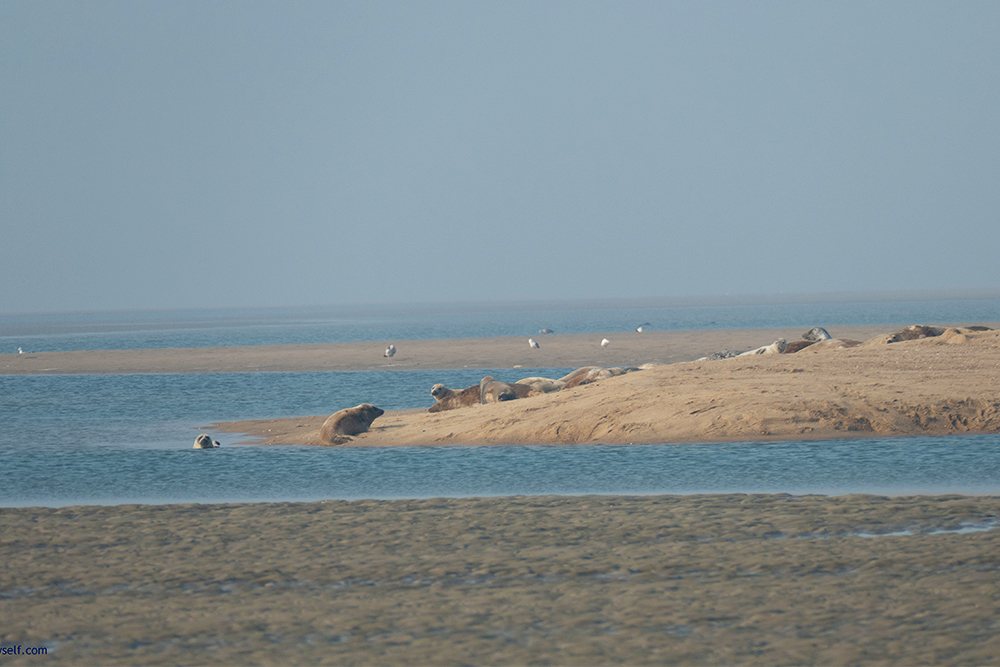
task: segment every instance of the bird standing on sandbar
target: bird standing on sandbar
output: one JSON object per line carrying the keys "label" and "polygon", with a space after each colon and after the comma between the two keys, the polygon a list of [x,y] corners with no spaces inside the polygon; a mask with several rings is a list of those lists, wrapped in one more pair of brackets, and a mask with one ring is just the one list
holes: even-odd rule
{"label": "bird standing on sandbar", "polygon": [[530,338],[528,339],[529,347],[534,349],[538,349],[540,348],[539,344],[535,341]]}
{"label": "bird standing on sandbar", "polygon": [[392,344],[390,344],[385,351],[384,356],[385,358],[389,358],[393,357],[396,352],[396,347]]}
{"label": "bird standing on sandbar", "polygon": [[603,338],[600,344],[602,348],[603,347],[607,347],[610,343],[610,342],[607,338]]}

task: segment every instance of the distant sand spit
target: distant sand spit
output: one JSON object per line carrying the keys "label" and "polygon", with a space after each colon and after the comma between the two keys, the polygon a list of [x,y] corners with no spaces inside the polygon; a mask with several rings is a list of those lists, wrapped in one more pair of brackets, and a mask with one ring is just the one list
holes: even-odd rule
{"label": "distant sand spit", "polygon": [[49,648],[48,656],[4,656],[4,664],[357,664],[361,665],[660,664],[996,664],[1000,659],[1000,529],[965,533],[953,531],[990,528],[1000,515],[1000,497],[926,497],[723,495],[674,497],[530,497],[267,504],[141,506],[0,509],[0,644]]}
{"label": "distant sand spit", "polygon": [[[55,352],[35,351],[29,354],[0,354],[0,374],[155,373],[293,372],[310,371],[405,370],[480,368],[613,366],[690,361],[724,349],[749,349],[768,344],[781,337],[797,341],[806,328],[797,329],[719,330],[672,332],[629,332],[536,336],[540,349],[529,349],[528,337],[461,339],[261,346]],[[829,328],[838,337],[863,340],[913,323],[896,326]],[[397,352],[391,359],[383,356],[387,343],[396,344]],[[599,345],[603,337],[612,341],[605,349]]]}
{"label": "distant sand spit", "polygon": [[[877,338],[860,347],[757,356],[664,365],[553,393],[497,404],[482,405],[432,414],[422,410],[389,412],[375,421],[369,432],[355,436],[350,446],[509,444],[599,444],[715,442],[753,440],[825,439],[845,437],[938,435],[1000,432],[1000,331],[986,331],[884,344]],[[319,429],[328,414],[280,419],[213,424],[212,430],[251,435],[266,444],[319,445]],[[520,379],[516,368],[497,378],[509,382]],[[754,343],[767,344],[769,336],[756,336]],[[349,405],[330,405],[330,414]],[[636,355],[632,363],[649,359]],[[593,354],[587,358],[592,364],[599,355]]]}

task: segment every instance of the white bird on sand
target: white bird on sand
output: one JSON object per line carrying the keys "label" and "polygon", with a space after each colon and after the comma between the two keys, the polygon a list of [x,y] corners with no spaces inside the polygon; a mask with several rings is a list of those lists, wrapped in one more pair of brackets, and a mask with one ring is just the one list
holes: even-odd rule
{"label": "white bird on sand", "polygon": [[384,356],[385,358],[389,358],[393,357],[396,352],[396,347],[392,344],[390,344],[385,351]]}
{"label": "white bird on sand", "polygon": [[641,333],[642,331],[643,333],[643,328],[644,327],[641,326],[637,327],[636,331]]}
{"label": "white bird on sand", "polygon": [[603,338],[600,344],[602,348],[603,347],[607,347],[610,343],[610,342],[607,338]]}
{"label": "white bird on sand", "polygon": [[18,350],[18,354],[23,354],[23,351],[21,347],[19,347]]}
{"label": "white bird on sand", "polygon": [[528,341],[529,345],[530,348],[539,349],[539,344],[535,341],[529,337]]}

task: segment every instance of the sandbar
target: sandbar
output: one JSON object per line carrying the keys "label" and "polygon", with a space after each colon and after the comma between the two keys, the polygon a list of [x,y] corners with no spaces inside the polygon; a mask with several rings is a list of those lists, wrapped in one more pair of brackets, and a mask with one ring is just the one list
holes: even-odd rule
{"label": "sandbar", "polygon": [[[536,336],[541,348],[530,349],[526,337],[483,338],[286,345],[79,351],[35,351],[24,354],[0,354],[0,374],[94,374],[273,372],[407,370],[481,368],[615,366],[690,361],[724,349],[751,349],[783,337],[792,340],[799,339],[803,329],[618,332]],[[909,324],[897,326],[833,327],[830,333],[840,337],[862,340]],[[383,356],[388,342],[394,343],[398,351],[392,359]],[[612,341],[610,346],[602,348],[599,343],[604,337]]]}
{"label": "sandbar", "polygon": [[[345,446],[464,445],[544,445],[681,443],[1000,433],[1000,331],[966,331],[962,334],[886,343],[877,335],[858,347],[743,357],[722,360],[667,363],[602,381],[531,398],[435,413],[423,409],[389,412],[375,421],[368,432],[357,435]],[[317,445],[325,414],[205,425],[215,432],[251,436],[237,441],[279,445]],[[496,378],[511,383],[521,378],[516,367]],[[770,336],[757,334],[756,343],[768,344]],[[352,406],[331,404],[330,413]],[[637,355],[631,362],[649,361]]]}

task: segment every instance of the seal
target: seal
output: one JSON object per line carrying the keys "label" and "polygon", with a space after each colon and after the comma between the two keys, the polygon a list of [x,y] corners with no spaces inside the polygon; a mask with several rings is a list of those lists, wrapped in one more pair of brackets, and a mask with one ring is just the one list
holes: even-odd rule
{"label": "seal", "polygon": [[738,352],[727,349],[721,352],[717,352],[698,359],[695,361],[711,361],[734,358],[744,356],[767,354],[782,354],[786,353],[787,343],[786,339],[780,338],[771,344],[754,349],[742,352]]}
{"label": "seal", "polygon": [[538,390],[544,393],[549,393],[557,391],[563,387],[563,383],[558,380],[535,376],[518,380],[515,384],[528,386]]}
{"label": "seal", "polygon": [[743,356],[769,354],[780,354],[784,353],[788,342],[783,338],[778,338],[774,343],[741,353],[736,356]]}
{"label": "seal", "polygon": [[898,337],[897,341],[914,340],[923,338],[940,336],[944,333],[944,329],[923,325],[912,325],[894,334]]}
{"label": "seal", "polygon": [[792,354],[800,351],[814,345],[814,341],[801,340],[803,341],[791,341],[787,342],[786,347],[785,354]]}
{"label": "seal", "polygon": [[320,432],[320,439],[323,444],[341,444],[351,439],[344,437],[354,435],[368,431],[369,427],[376,418],[384,414],[383,410],[367,402],[354,407],[341,410],[331,415],[324,423]]}
{"label": "seal", "polygon": [[481,380],[480,387],[480,400],[481,404],[499,402],[503,402],[516,399],[517,397],[512,388],[506,383],[497,381],[491,376],[486,376]]}
{"label": "seal", "polygon": [[517,383],[511,384],[506,383],[495,380],[492,376],[486,376],[481,380],[480,387],[480,402],[483,404],[501,402],[540,395],[544,392],[527,385]]}
{"label": "seal", "polygon": [[802,335],[802,338],[807,341],[815,342],[832,339],[832,337],[823,327],[814,327]]}
{"label": "seal", "polygon": [[472,406],[481,403],[481,393],[479,385],[472,386],[457,392],[449,388],[442,384],[438,383],[433,386],[430,392],[437,402],[427,411],[432,413]]}
{"label": "seal", "polygon": [[213,441],[211,437],[207,434],[201,434],[197,436],[192,449],[209,449],[218,448],[221,444],[217,441]]}
{"label": "seal", "polygon": [[[947,333],[948,330],[925,325],[911,325],[900,331],[889,334],[884,334],[868,340],[861,344],[866,347],[934,337],[940,337]],[[988,327],[975,326],[966,328],[965,331],[971,332],[989,330]]]}
{"label": "seal", "polygon": [[860,346],[862,342],[850,339],[842,339],[832,338],[819,341],[810,345],[807,349],[812,352],[817,352],[825,350],[838,349],[843,349]]}
{"label": "seal", "polygon": [[626,368],[616,367],[606,368],[589,366],[580,368],[561,378],[557,382],[563,383],[563,389],[571,388],[624,374],[630,372],[638,371],[638,368]]}

